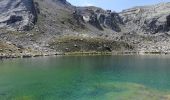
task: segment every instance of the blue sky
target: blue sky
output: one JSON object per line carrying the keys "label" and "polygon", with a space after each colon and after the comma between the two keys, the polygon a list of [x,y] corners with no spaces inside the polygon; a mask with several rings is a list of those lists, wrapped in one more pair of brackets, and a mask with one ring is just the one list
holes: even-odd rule
{"label": "blue sky", "polygon": [[130,8],[136,6],[149,5],[158,3],[163,2],[170,2],[170,0],[66,0],[69,2],[74,5],[79,6],[95,6],[100,7],[104,9],[108,9],[118,11],[120,11],[124,9]]}

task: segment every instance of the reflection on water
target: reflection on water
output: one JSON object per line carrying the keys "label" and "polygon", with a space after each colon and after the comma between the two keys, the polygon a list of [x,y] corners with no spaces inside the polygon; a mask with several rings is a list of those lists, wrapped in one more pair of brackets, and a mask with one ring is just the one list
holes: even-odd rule
{"label": "reflection on water", "polygon": [[32,58],[26,59],[17,59],[0,61],[0,100],[57,100],[119,100],[170,100],[170,57],[168,56],[73,56],[65,57],[59,57]]}

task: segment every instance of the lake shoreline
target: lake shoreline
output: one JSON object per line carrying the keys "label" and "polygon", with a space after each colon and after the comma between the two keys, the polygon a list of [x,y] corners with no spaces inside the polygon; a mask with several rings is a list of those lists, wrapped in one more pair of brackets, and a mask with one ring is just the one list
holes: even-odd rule
{"label": "lake shoreline", "polygon": [[48,53],[44,54],[43,53],[41,54],[14,54],[16,53],[12,54],[5,54],[1,55],[3,54],[0,55],[0,59],[4,59],[15,58],[30,58],[39,57],[54,56],[97,56],[108,55],[112,56],[110,55],[170,55],[170,52],[128,52],[130,51],[126,52],[121,52],[117,51],[111,52],[98,52],[95,51],[91,52],[64,52],[66,53],[62,52],[51,53],[47,54]]}

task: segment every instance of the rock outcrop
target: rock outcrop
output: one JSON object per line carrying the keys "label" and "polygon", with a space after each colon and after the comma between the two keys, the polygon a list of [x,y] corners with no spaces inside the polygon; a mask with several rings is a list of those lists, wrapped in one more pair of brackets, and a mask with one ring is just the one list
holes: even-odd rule
{"label": "rock outcrop", "polygon": [[[104,31],[105,29],[109,29],[113,31],[114,32],[133,33],[154,34],[158,33],[167,32],[170,30],[170,12],[169,14],[170,7],[170,3],[163,3],[152,6],[147,6],[137,7],[125,10],[119,13],[113,12],[110,10],[106,10],[106,11],[100,8],[96,7],[75,7],[73,6],[65,0],[32,0],[1,0],[0,3],[0,28],[4,27],[8,29],[15,30],[27,31],[33,29],[34,26],[37,19],[37,12],[40,12],[44,18],[48,20],[47,24],[46,26],[49,26],[48,23],[51,24],[50,17],[52,17],[51,20],[55,20],[56,16],[58,20],[63,19],[65,19],[65,20],[59,22],[64,23],[65,23],[66,30],[71,28],[67,27],[69,23],[74,25],[70,27],[73,27],[77,24],[83,27],[85,27],[89,24],[93,26],[99,30],[100,31]],[[56,21],[54,24],[59,24],[60,26],[60,23]],[[56,25],[51,25],[52,27],[56,27]],[[66,19],[65,18],[67,17],[71,17]],[[48,30],[50,28],[49,27],[46,29]],[[48,17],[49,13],[51,15]],[[39,6],[39,8],[35,7]],[[43,28],[44,30],[44,26],[42,26]],[[54,29],[50,29],[51,31]]]}
{"label": "rock outcrop", "polygon": [[120,14],[123,20],[123,21],[126,25],[127,31],[131,32],[134,31],[139,33],[154,34],[158,33],[165,32],[169,31],[170,27],[170,9],[170,3],[163,3],[159,4],[151,6],[136,7],[131,9],[125,10],[122,12]]}
{"label": "rock outcrop", "polygon": [[1,0],[0,3],[0,27],[2,27],[12,30],[27,31],[33,29],[34,25],[36,21],[37,16],[36,13],[33,0]]}
{"label": "rock outcrop", "polygon": [[100,8],[94,7],[79,7],[76,12],[78,12],[78,15],[81,15],[84,22],[89,23],[100,30],[104,30],[104,28],[111,29],[113,31],[120,32],[121,30],[119,26],[119,24],[123,24],[123,23],[118,13],[114,12],[113,12],[110,10],[108,10],[106,11]]}

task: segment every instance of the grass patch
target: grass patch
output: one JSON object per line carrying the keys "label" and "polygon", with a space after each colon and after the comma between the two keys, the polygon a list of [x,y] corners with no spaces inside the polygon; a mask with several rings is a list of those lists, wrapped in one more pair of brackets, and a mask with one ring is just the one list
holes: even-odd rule
{"label": "grass patch", "polygon": [[75,36],[60,36],[62,37],[58,37],[49,42],[51,48],[61,52],[69,52],[69,54],[82,54],[80,53],[87,54],[98,54],[105,53],[107,54],[109,52],[116,51],[133,50],[134,47],[128,44],[129,43],[115,41],[106,39],[107,38],[95,37],[91,37]]}

